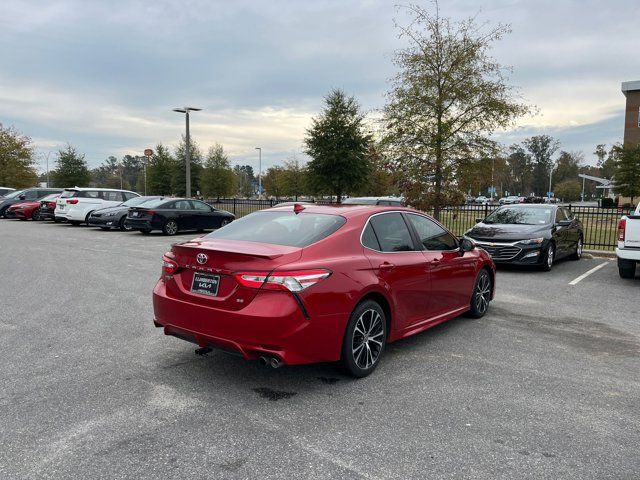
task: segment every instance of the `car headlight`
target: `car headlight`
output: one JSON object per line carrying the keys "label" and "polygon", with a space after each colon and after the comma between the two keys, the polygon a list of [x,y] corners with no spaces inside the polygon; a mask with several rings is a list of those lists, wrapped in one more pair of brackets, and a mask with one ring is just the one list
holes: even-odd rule
{"label": "car headlight", "polygon": [[522,245],[529,245],[542,244],[545,239],[542,237],[539,238],[529,239],[519,241],[518,243]]}
{"label": "car headlight", "polygon": [[116,215],[116,213],[114,212],[110,212],[108,213],[104,216],[111,217],[112,217]]}

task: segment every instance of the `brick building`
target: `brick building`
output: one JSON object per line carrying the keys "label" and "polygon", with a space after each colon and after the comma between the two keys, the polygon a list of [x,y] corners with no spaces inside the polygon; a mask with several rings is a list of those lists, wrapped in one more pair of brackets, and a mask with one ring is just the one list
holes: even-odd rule
{"label": "brick building", "polygon": [[626,98],[624,137],[624,145],[634,145],[640,143],[640,80],[624,82],[623,81],[621,89]]}

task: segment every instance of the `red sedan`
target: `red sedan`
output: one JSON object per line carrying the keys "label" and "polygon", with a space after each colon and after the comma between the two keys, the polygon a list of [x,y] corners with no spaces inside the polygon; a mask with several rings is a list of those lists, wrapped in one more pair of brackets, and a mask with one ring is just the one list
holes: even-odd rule
{"label": "red sedan", "polygon": [[495,267],[489,255],[468,240],[459,240],[431,217],[413,209],[375,206],[323,206],[298,204],[256,212],[202,237],[176,245],[164,256],[161,276],[153,291],[155,326],[164,328],[164,333],[198,344],[201,352],[216,348],[240,354],[246,359],[258,359],[272,366],[340,360],[351,375],[364,377],[376,369],[387,343],[415,334],[466,312],[477,319],[485,314],[494,295]]}
{"label": "red sedan", "polygon": [[27,220],[29,219],[38,220],[39,216],[40,200],[35,201],[26,201],[14,204],[9,207],[4,215],[8,218],[16,218],[22,220]]}

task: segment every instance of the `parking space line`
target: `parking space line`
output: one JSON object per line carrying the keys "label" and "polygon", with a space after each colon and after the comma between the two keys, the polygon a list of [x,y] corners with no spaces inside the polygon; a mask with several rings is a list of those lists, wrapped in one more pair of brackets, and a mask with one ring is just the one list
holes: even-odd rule
{"label": "parking space line", "polygon": [[611,262],[606,261],[595,267],[586,272],[570,282],[569,281],[569,285],[575,285],[590,275],[594,273],[605,266]]}

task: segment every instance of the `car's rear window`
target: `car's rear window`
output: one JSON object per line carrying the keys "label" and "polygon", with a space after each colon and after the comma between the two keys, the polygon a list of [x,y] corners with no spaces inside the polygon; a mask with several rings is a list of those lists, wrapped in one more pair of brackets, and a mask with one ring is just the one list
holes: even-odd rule
{"label": "car's rear window", "polygon": [[74,190],[64,190],[60,196],[60,198],[72,198],[78,196],[79,192],[80,191]]}
{"label": "car's rear window", "polygon": [[207,235],[207,238],[247,241],[303,248],[327,237],[337,231],[347,221],[343,216],[329,214],[282,212],[269,211],[271,212],[257,212],[249,215]]}
{"label": "car's rear window", "polygon": [[14,198],[18,196],[26,190],[16,190],[18,191],[14,191],[6,195],[5,198],[6,199]]}
{"label": "car's rear window", "polygon": [[140,206],[143,208],[151,208],[149,209],[156,208],[162,206],[169,202],[165,199],[157,199],[155,200],[150,200],[145,202]]}
{"label": "car's rear window", "polygon": [[50,201],[56,199],[54,198],[58,198],[59,194],[58,193],[55,193],[48,195],[41,199],[41,201]]}
{"label": "car's rear window", "polygon": [[147,207],[146,203],[156,202],[159,200],[157,199],[151,199],[147,197],[135,197],[125,201],[122,205],[122,206],[127,207],[131,207],[139,205],[144,203]]}

